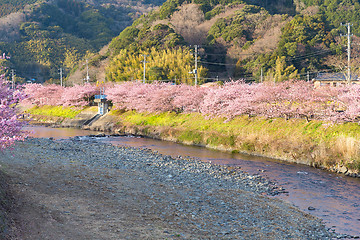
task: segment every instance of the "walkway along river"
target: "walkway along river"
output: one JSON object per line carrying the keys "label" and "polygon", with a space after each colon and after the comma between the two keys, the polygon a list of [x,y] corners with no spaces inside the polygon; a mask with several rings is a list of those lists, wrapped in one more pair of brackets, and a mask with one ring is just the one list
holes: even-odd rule
{"label": "walkway along river", "polygon": [[[293,204],[302,210],[318,217],[322,218],[328,227],[337,231],[335,232],[356,236],[360,236],[360,179],[348,177],[340,174],[332,173],[303,165],[287,163],[266,158],[252,156],[241,154],[233,154],[210,150],[201,147],[189,146],[168,142],[146,138],[132,137],[117,137],[93,138],[94,141],[108,142],[117,145],[121,145],[144,148],[149,148],[162,154],[174,156],[182,155],[197,158],[203,161],[240,167],[251,174],[257,174],[265,177],[284,188],[285,193],[276,196],[276,197]],[[28,127],[32,132],[32,136],[37,137],[44,137],[63,138],[93,134],[95,133],[83,130],[62,128],[62,129],[41,127]]]}

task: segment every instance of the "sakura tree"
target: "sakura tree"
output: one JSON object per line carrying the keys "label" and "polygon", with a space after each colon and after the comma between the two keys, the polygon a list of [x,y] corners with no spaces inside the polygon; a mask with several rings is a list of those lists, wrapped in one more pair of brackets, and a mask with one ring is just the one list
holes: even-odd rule
{"label": "sakura tree", "polygon": [[356,119],[360,117],[360,86],[358,85],[352,85],[345,88],[343,88],[338,97],[338,108],[339,112],[341,112],[344,114],[342,116],[344,120],[349,121],[353,121],[358,120]]}
{"label": "sakura tree", "polygon": [[[108,83],[101,86],[106,88],[105,93],[116,109],[133,110],[140,112],[172,112],[183,113],[198,112],[210,117],[224,117],[231,119],[237,116],[246,115],[262,116],[267,118],[282,117],[287,119],[292,118],[305,118],[309,121],[314,119],[337,122],[344,121],[356,121],[360,115],[360,86],[327,87],[315,88],[310,82],[298,81],[287,81],[279,83],[257,83],[249,84],[242,81],[235,81],[223,84],[207,87],[183,85],[176,85],[169,83],[160,83],[144,84],[140,82],[126,82],[119,84]],[[89,104],[95,94],[99,94],[99,86],[88,84],[64,88],[54,85],[27,84],[24,88],[24,93],[29,97],[22,102],[26,104],[45,105],[84,106]]]}
{"label": "sakura tree", "polygon": [[201,87],[197,86],[193,86],[182,84],[183,85],[179,85],[177,89],[177,93],[174,97],[172,101],[173,107],[179,112],[189,113],[194,112],[200,112],[200,108],[203,101],[209,90],[208,88]]}
{"label": "sakura tree", "polygon": [[96,86],[96,85],[89,84],[86,84],[82,85],[76,85],[72,87],[65,88],[64,91],[61,96],[61,100],[58,105],[69,106],[85,106],[89,104],[90,100],[94,95],[99,94],[99,90]]}
{"label": "sakura tree", "polygon": [[232,82],[226,83],[222,86],[213,87],[209,88],[200,109],[202,113],[211,117],[218,116],[226,117],[230,119],[237,116],[245,114],[250,115],[257,114],[256,109],[258,109],[257,100],[259,93],[263,86],[262,84],[256,84],[250,85],[242,81]]}
{"label": "sakura tree", "polygon": [[130,102],[129,101],[130,96],[132,96],[131,91],[132,93],[132,89],[137,87],[137,83],[129,82],[124,82],[124,83],[113,85],[107,88],[106,89],[107,100],[108,98],[114,104],[114,108],[117,109],[122,109],[133,110],[126,104]]}
{"label": "sakura tree", "polygon": [[16,106],[23,95],[18,91],[9,88],[9,86],[2,75],[0,78],[0,151],[12,145],[15,141],[22,140],[26,137],[25,133],[21,130],[24,124],[18,120],[18,114],[17,116]]}
{"label": "sakura tree", "polygon": [[61,86],[53,84],[44,86],[45,85],[39,84],[34,84],[30,83],[32,84],[27,84],[23,86],[23,91],[26,96],[26,97],[22,102],[23,105],[35,105],[39,106],[48,105],[54,105],[54,106],[63,104],[61,100],[64,90]]}

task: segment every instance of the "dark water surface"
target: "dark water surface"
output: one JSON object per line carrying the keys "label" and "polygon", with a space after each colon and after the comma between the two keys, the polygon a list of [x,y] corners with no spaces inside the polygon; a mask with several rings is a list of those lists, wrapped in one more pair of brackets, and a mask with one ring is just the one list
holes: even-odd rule
{"label": "dark water surface", "polygon": [[[133,137],[110,137],[106,138],[97,138],[96,141],[106,142],[118,145],[144,148],[148,148],[157,151],[162,154],[174,156],[188,156],[197,158],[203,161],[241,167],[241,169],[251,174],[258,174],[276,183],[287,190],[289,192],[275,197],[289,202],[304,211],[323,219],[327,227],[335,229],[339,233],[354,235],[360,235],[360,179],[348,177],[299,164],[293,164],[266,158],[241,154],[234,154],[211,150],[201,147],[183,145],[175,143],[145,138]],[[27,127],[27,129],[32,130],[32,136],[37,137],[52,137],[56,139],[95,134],[98,132],[64,128],[59,129],[42,127]],[[315,208],[315,210],[308,210],[309,206]]]}

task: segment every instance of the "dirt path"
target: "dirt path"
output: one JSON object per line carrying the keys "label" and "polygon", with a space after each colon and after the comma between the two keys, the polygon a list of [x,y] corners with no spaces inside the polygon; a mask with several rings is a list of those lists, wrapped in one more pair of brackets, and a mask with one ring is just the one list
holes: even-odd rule
{"label": "dirt path", "polygon": [[44,139],[33,139],[17,145],[15,152],[5,152],[0,155],[2,169],[10,178],[9,182],[10,192],[14,199],[9,216],[13,221],[12,227],[7,233],[6,239],[118,239],[331,239],[329,234],[319,220],[283,202],[263,196],[272,186],[262,180],[218,166],[213,167],[205,163],[199,163],[194,160],[174,159],[147,151],[128,148],[118,148],[113,146],[74,141],[55,141]]}

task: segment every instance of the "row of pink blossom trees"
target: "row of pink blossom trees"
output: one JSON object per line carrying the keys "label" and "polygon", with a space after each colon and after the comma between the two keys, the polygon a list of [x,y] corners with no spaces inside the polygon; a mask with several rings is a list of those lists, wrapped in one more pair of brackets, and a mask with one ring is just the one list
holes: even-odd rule
{"label": "row of pink blossom trees", "polygon": [[61,87],[60,85],[50,84],[52,85],[32,84],[27,84],[23,86],[23,92],[26,97],[21,103],[24,105],[33,105],[42,106],[46,105],[59,106],[84,106],[89,105],[90,101],[98,92],[98,88],[94,85],[89,84],[81,85],[76,85],[73,87]]}
{"label": "row of pink blossom trees", "polygon": [[210,117],[225,117],[230,119],[240,115],[263,116],[269,118],[279,117],[290,118],[298,118],[315,119],[338,122],[339,121],[356,121],[360,114],[360,86],[356,85],[337,87],[330,87],[314,88],[312,83],[301,81],[289,81],[280,83],[275,85],[266,83],[254,84],[248,84],[241,81],[237,81],[209,87],[200,87],[184,85],[174,85],[162,83],[156,84],[126,83],[117,85],[109,86],[106,92],[110,100],[114,103],[115,107],[127,110],[135,110],[139,112],[164,112],[169,111],[189,113],[192,112],[198,112]]}
{"label": "row of pink blossom trees", "polygon": [[[330,87],[314,88],[311,83],[302,81],[289,81],[276,84],[261,83],[257,84],[248,84],[241,81],[237,81],[209,87],[205,87],[182,85],[174,85],[167,83],[144,84],[137,82],[126,82],[119,84],[107,83],[106,89],[107,98],[112,101],[115,109],[134,110],[141,112],[166,112],[171,111],[181,113],[198,112],[210,117],[225,117],[230,119],[240,115],[253,115],[271,118],[275,117],[316,119],[329,121],[356,121],[360,114],[360,85],[353,85],[338,87]],[[99,88],[94,85],[86,85],[63,88],[57,85],[51,85],[45,86],[37,84],[29,84],[24,86],[24,91],[29,97],[22,102],[26,104],[76,106],[86,106],[94,95],[99,93]]]}

